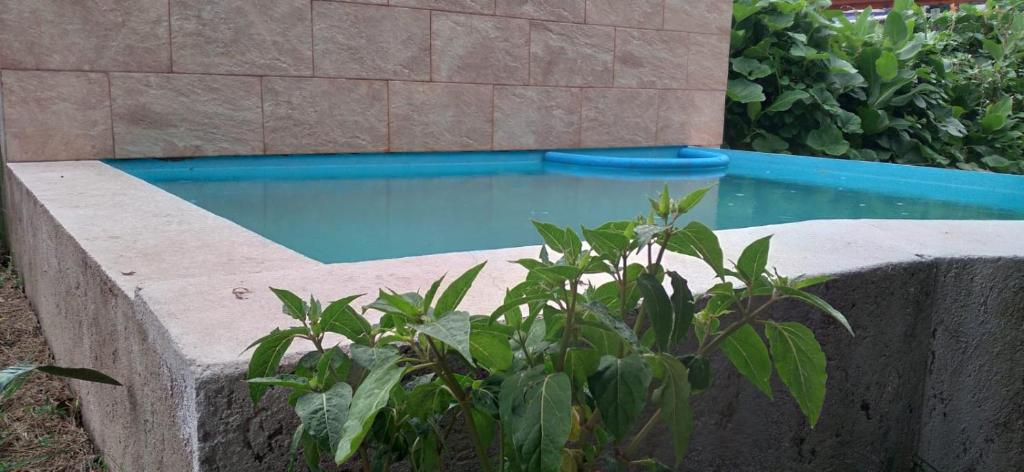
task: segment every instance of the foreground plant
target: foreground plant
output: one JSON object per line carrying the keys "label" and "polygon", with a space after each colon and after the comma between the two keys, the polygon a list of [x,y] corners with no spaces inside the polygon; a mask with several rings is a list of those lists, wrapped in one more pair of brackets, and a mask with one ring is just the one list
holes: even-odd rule
{"label": "foreground plant", "polygon": [[38,372],[60,377],[117,386],[122,386],[119,382],[103,373],[92,369],[63,367],[52,365],[29,364],[25,363],[7,367],[0,371],[0,400],[5,400],[12,397],[17,390],[24,384],[33,373]]}
{"label": "foreground plant", "polygon": [[[451,432],[459,426],[471,442],[481,471],[529,471],[659,469],[667,467],[640,452],[651,431],[661,422],[670,430],[676,465],[684,459],[694,424],[690,398],[712,387],[711,356],[721,352],[744,377],[771,398],[771,376],[776,372],[813,428],[819,417],[825,396],[826,359],[811,330],[797,322],[769,319],[769,308],[784,299],[796,299],[816,307],[849,330],[843,315],[806,289],[828,278],[788,278],[768,270],[770,236],[750,243],[735,262],[727,262],[714,232],[697,221],[678,227],[679,219],[701,202],[707,188],[673,201],[665,188],[649,216],[582,229],[583,239],[574,229],[533,222],[545,244],[538,258],[515,261],[529,271],[526,280],[507,291],[505,303],[487,317],[459,310],[460,303],[484,265],[475,266],[441,290],[443,280],[435,281],[423,295],[381,290],[376,301],[357,311],[352,305],[358,294],[323,306],[312,296],[308,302],[285,290],[272,289],[299,326],[270,333],[254,343],[248,378],[253,401],[258,403],[269,387],[283,387],[302,423],[293,436],[292,452],[301,450],[309,469],[318,470],[325,455],[339,464],[356,459],[365,471],[384,470],[397,461],[408,461],[414,470],[440,470],[444,454],[457,448]],[[662,266],[666,251],[699,258],[715,273],[715,284],[705,294],[695,298],[685,277]],[[283,355],[295,338],[308,341],[316,348],[285,374],[277,373]],[[341,334],[352,341],[348,351],[324,344],[327,333]],[[367,312],[379,313],[378,324],[368,322]]]}

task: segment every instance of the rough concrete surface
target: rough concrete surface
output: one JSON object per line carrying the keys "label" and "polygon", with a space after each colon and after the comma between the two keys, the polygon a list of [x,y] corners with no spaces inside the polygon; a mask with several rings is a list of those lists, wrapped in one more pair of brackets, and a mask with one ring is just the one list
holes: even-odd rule
{"label": "rough concrete surface", "polygon": [[[285,462],[292,413],[273,398],[254,410],[242,381],[246,359],[238,354],[255,338],[288,321],[267,286],[272,285],[327,299],[389,287],[399,291],[423,289],[443,272],[456,273],[484,260],[490,261],[463,305],[474,313],[487,313],[524,274],[506,261],[536,254],[536,246],[346,264],[321,265],[99,162],[9,164],[5,189],[15,257],[58,363],[104,369],[126,384],[115,393],[76,383],[88,427],[116,470],[280,470]],[[790,397],[776,384],[775,400],[768,400],[717,359],[715,387],[695,400],[698,426],[684,470],[903,471],[919,457],[941,471],[1014,470],[1024,448],[1024,386],[1021,382],[1024,306],[1024,221],[819,221],[718,232],[727,255],[735,257],[747,242],[774,233],[772,264],[785,274],[838,274],[817,292],[848,314],[858,336],[852,337],[828,319],[801,305],[780,306],[772,315],[807,322],[815,329],[829,359],[829,388],[820,424],[811,431]],[[707,289],[712,276],[698,261],[673,255],[664,264],[690,277],[695,290]],[[656,439],[647,446],[658,454],[667,454],[668,444]],[[295,345],[292,358],[310,347]]]}

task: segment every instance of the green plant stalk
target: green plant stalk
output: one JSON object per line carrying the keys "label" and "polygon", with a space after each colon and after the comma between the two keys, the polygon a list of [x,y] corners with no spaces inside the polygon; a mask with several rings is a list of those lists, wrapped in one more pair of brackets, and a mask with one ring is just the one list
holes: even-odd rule
{"label": "green plant stalk", "polygon": [[484,472],[492,472],[492,468],[486,445],[483,444],[479,433],[473,420],[473,408],[461,387],[453,377],[449,371],[446,358],[437,347],[432,338],[426,337],[429,347],[438,360],[436,364],[435,371],[455,397],[457,402],[462,410],[464,418],[475,448],[481,467]]}
{"label": "green plant stalk", "polygon": [[576,331],[575,321],[576,313],[576,307],[578,296],[578,286],[581,279],[577,278],[569,282],[571,292],[566,310],[566,320],[564,328],[563,336],[561,337],[559,354],[556,360],[556,370],[563,373],[569,347],[574,344]]}
{"label": "green plant stalk", "polygon": [[711,341],[705,345],[698,347],[697,355],[704,355],[710,352],[719,346],[723,341],[740,328],[755,321],[757,317],[761,312],[774,303],[782,299],[773,294],[771,298],[752,312],[746,309],[741,319],[735,322],[722,331]]}
{"label": "green plant stalk", "polygon": [[650,433],[662,414],[662,410],[660,408],[655,411],[646,423],[630,442],[626,448],[623,454],[626,457],[634,455],[637,447]]}

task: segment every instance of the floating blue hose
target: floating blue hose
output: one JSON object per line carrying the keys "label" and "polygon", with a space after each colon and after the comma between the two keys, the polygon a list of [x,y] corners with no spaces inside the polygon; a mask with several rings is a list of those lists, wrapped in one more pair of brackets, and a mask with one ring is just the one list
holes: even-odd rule
{"label": "floating blue hose", "polygon": [[729,165],[729,156],[711,151],[688,148],[681,148],[674,158],[628,157],[597,155],[551,151],[544,154],[545,161],[578,166],[625,168],[634,169],[665,170],[696,170],[723,169]]}

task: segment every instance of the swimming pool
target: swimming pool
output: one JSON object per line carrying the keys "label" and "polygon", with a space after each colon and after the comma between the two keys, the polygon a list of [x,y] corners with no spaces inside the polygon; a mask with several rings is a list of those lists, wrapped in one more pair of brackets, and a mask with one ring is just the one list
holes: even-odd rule
{"label": "swimming pool", "polygon": [[[827,159],[722,150],[732,160],[727,172],[676,172],[592,168],[544,162],[542,152],[439,153],[112,161],[108,163],[302,254],[325,263],[349,262],[537,244],[537,238],[529,220],[536,219],[563,225],[594,226],[609,220],[631,218],[647,209],[646,199],[668,184],[676,195],[713,185],[708,198],[693,211],[693,217],[720,230],[819,219],[1024,219],[1024,181],[1022,177]],[[679,148],[639,148],[626,150],[586,150],[591,154],[637,157],[667,157]]]}

